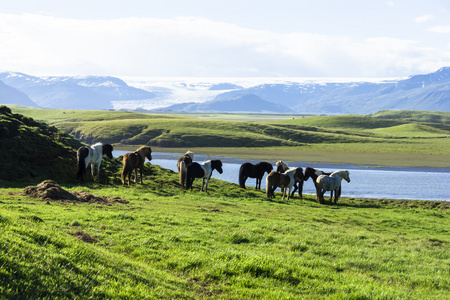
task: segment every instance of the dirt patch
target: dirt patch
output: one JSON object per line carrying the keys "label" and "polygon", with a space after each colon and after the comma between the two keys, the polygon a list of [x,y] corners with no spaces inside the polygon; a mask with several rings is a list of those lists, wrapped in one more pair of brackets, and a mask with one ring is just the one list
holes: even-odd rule
{"label": "dirt patch", "polygon": [[68,233],[68,234],[73,236],[84,242],[93,243],[95,243],[99,241],[94,237],[93,237],[87,233],[86,233],[82,231],[78,231],[73,233],[69,232]]}
{"label": "dirt patch", "polygon": [[130,202],[119,197],[110,197],[96,196],[92,194],[81,191],[75,191],[71,193],[63,189],[55,182],[51,180],[46,180],[35,186],[29,186],[24,189],[24,195],[36,198],[41,198],[46,201],[65,201],[79,203],[85,203],[107,205],[111,205],[116,202],[126,204]]}

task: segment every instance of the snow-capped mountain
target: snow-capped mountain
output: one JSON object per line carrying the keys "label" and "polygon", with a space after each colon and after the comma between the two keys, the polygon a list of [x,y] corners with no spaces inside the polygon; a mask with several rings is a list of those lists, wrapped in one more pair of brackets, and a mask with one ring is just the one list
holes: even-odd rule
{"label": "snow-capped mountain", "polygon": [[450,67],[444,67],[433,73],[413,76],[407,78],[383,80],[358,80],[310,79],[294,78],[290,79],[250,78],[131,78],[121,79],[107,76],[39,77],[10,72],[0,73],[0,78],[6,85],[0,86],[0,103],[9,103],[1,93],[7,85],[23,93],[37,105],[47,108],[86,109],[155,110],[195,112],[201,111],[226,112],[284,113],[339,114],[365,114],[387,109],[400,109],[450,111]]}
{"label": "snow-capped mountain", "polygon": [[[66,76],[54,77],[37,77],[28,75],[21,73],[6,72],[0,74],[0,80],[6,84],[15,88],[23,92],[34,102],[40,106],[46,108],[79,109],[113,109],[112,101],[125,100],[137,100],[150,99],[156,96],[153,93],[133,87],[128,86],[125,82],[120,79],[113,77],[89,76],[82,76],[70,77]],[[2,103],[4,100],[0,99]]]}

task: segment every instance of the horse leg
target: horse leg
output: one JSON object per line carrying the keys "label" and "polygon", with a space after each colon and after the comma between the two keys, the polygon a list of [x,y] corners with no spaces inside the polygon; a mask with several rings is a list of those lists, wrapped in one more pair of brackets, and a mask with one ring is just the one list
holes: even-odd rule
{"label": "horse leg", "polygon": [[302,179],[299,183],[298,194],[300,199],[302,199],[303,184],[304,182]]}
{"label": "horse leg", "polygon": [[143,184],[143,177],[142,179],[143,175],[143,167],[144,166],[140,167],[140,183]]}
{"label": "horse leg", "polygon": [[261,182],[261,178],[258,178],[257,176],[256,181],[256,189],[258,189],[258,183],[259,185],[259,190],[260,188]]}

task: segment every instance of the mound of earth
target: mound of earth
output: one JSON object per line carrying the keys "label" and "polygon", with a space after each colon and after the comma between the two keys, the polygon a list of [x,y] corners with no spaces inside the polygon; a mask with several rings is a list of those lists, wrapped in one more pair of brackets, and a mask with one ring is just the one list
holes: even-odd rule
{"label": "mound of earth", "polygon": [[28,180],[32,179],[35,183],[45,179],[58,179],[59,181],[70,182],[75,181],[76,175],[76,150],[83,144],[70,135],[44,123],[36,121],[31,118],[18,114],[13,114],[8,107],[0,105],[0,180],[13,181]]}
{"label": "mound of earth", "polygon": [[46,180],[35,186],[29,186],[24,189],[24,195],[36,198],[40,198],[47,201],[66,201],[78,203],[87,203],[94,204],[111,205],[116,202],[126,204],[130,202],[119,197],[110,197],[96,196],[92,194],[81,191],[76,191],[71,193],[61,188],[61,186],[55,182],[51,180]]}

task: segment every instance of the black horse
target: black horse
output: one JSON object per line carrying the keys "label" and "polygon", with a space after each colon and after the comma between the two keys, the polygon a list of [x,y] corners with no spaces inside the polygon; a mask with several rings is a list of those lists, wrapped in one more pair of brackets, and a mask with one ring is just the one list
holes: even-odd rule
{"label": "black horse", "polygon": [[270,163],[266,162],[260,162],[254,165],[248,162],[246,162],[241,165],[239,173],[239,183],[240,187],[245,189],[245,183],[248,177],[249,178],[256,178],[256,189],[261,189],[261,182],[265,172],[269,173],[273,170],[273,166]]}
{"label": "black horse", "polygon": [[[186,189],[192,189],[193,183],[195,178],[202,178],[202,186],[201,190],[202,192],[205,185],[205,192],[207,192],[207,187],[212,174],[213,170],[217,170],[221,174],[223,173],[222,166],[222,162],[219,160],[208,160],[201,164],[194,162],[189,166],[187,166]],[[206,180],[206,185],[204,184]]]}

